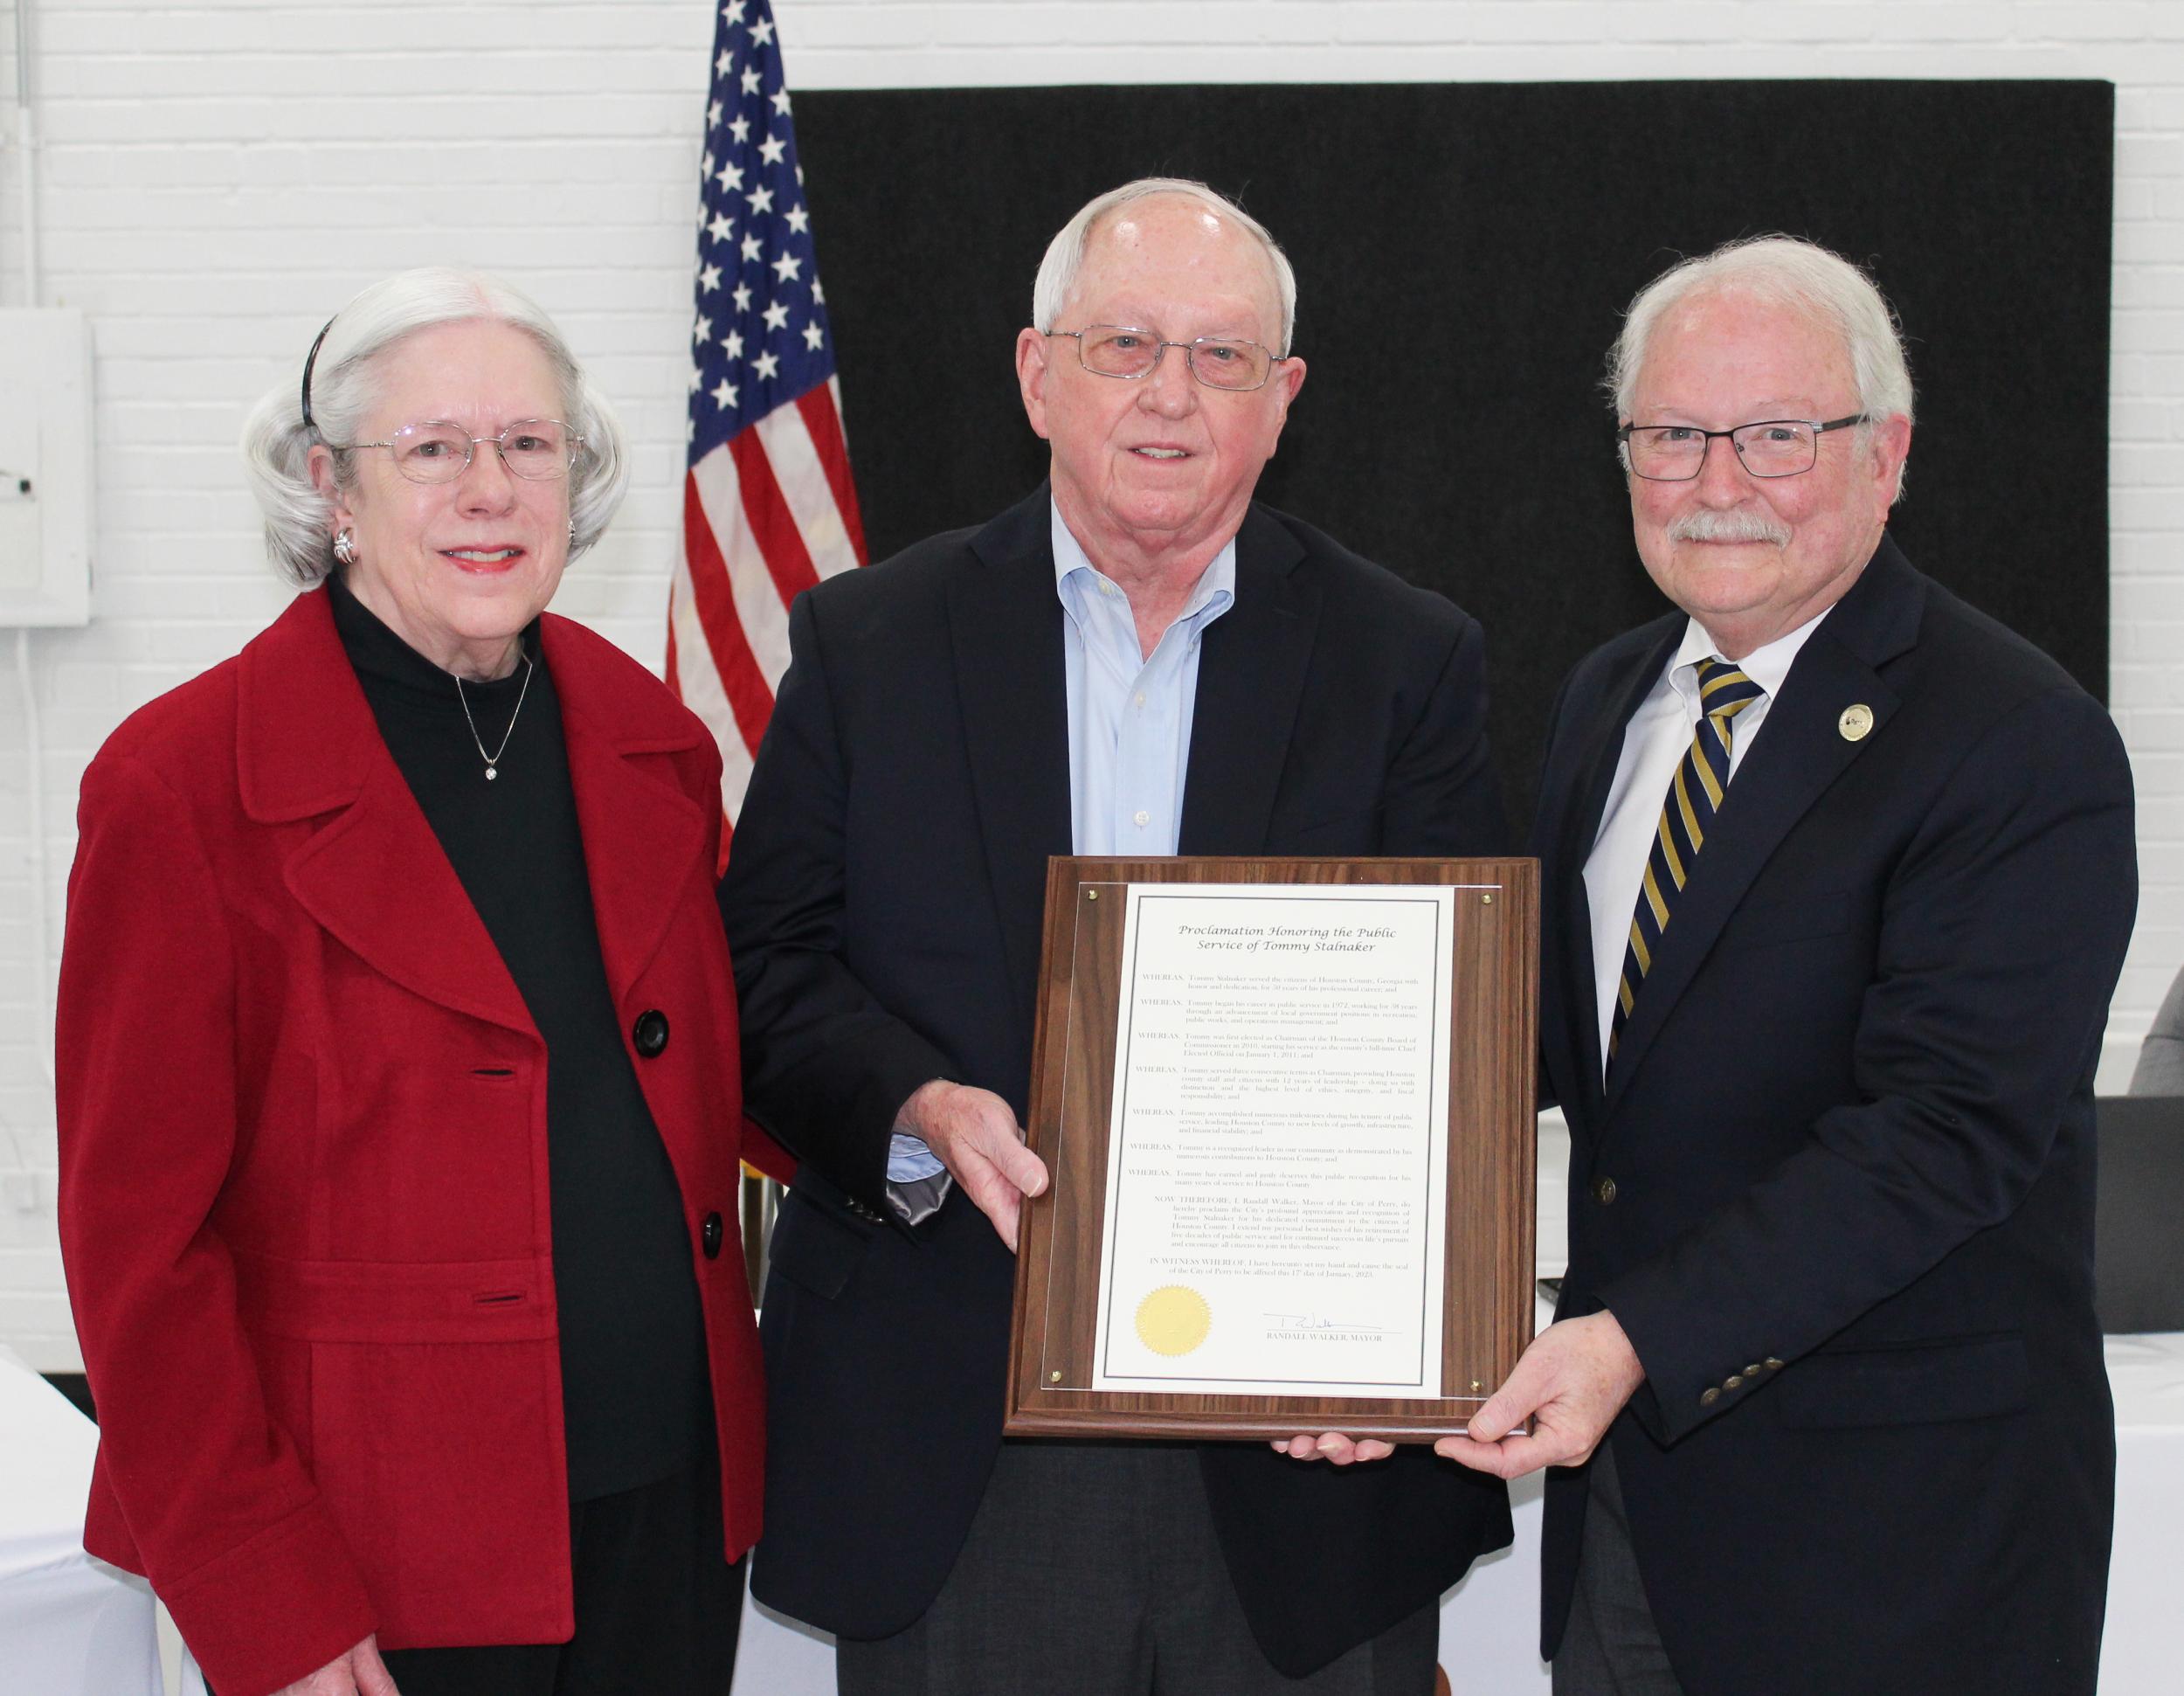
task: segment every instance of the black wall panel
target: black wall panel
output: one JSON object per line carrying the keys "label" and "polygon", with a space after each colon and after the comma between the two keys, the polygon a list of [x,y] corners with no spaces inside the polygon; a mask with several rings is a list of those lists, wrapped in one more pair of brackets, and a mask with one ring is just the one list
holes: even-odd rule
{"label": "black wall panel", "polygon": [[834,329],[855,474],[875,559],[931,531],[983,521],[1037,483],[1046,451],[1024,422],[1011,367],[1037,263],[1052,232],[1094,192],[1144,173],[1194,176],[1241,199],[1287,246],[1300,277],[1296,345],[1310,375],[1260,495],[1469,608],[1488,626],[1498,758],[1516,817],[1527,817],[1552,689],[1584,651],[1663,606],[1637,561],[1600,375],[1624,304],[1667,263],[1738,235],[1780,230],[1812,237],[1872,267],[1909,332],[1919,415],[1897,534],[1915,562],[2049,649],[2097,693],[2106,690],[2106,431],[2114,97],[2105,82],[1759,81],[1611,84],[1148,87],[806,93],[798,98],[799,143]]}

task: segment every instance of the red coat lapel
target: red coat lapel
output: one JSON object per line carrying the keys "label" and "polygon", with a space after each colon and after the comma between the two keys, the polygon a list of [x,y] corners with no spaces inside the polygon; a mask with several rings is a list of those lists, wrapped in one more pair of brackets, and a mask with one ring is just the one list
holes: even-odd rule
{"label": "red coat lapel", "polygon": [[561,701],[565,739],[598,929],[611,991],[619,1007],[657,954],[680,905],[687,898],[693,866],[702,862],[704,882],[709,886],[719,821],[691,798],[677,778],[673,758],[704,751],[707,734],[699,722],[602,637],[568,620],[549,614],[541,629],[545,660]]}
{"label": "red coat lapel", "polygon": [[535,1028],[515,986],[382,738],[333,624],[326,594],[302,594],[241,656],[238,704],[238,786],[245,811],[261,823],[285,823],[323,816],[325,822],[287,855],[283,880],[299,903],[336,939],[387,978],[435,1002],[536,1037]]}
{"label": "red coat lapel", "polygon": [[[262,823],[325,820],[287,859],[283,877],[296,899],[338,940],[392,980],[447,1007],[535,1035],[532,1021],[491,940],[379,734],[333,624],[325,594],[305,594],[243,653],[238,689],[238,779],[245,811]],[[703,727],[600,636],[550,614],[543,620],[543,648],[562,707],[568,756],[603,955],[617,1004],[657,954],[696,862],[718,826],[678,783],[671,758],[703,750]]]}

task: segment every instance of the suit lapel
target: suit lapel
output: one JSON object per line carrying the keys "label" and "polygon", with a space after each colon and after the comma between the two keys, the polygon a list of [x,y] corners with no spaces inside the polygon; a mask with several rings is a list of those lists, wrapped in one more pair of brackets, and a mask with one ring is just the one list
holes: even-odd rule
{"label": "suit lapel", "polygon": [[692,864],[708,855],[709,819],[675,782],[666,757],[699,747],[702,728],[655,689],[626,689],[618,671],[603,668],[586,649],[598,637],[550,616],[543,623],[543,646],[561,703],[566,747],[595,917],[609,986],[618,1007],[656,954],[689,886]]}
{"label": "suit lapel", "polygon": [[[1537,848],[1543,861],[1543,885],[1557,903],[1547,917],[1554,937],[1560,993],[1548,1014],[1566,1023],[1566,1042],[1550,1045],[1549,1053],[1574,1053],[1578,1056],[1577,1099],[1596,1111],[1603,1093],[1592,913],[1583,872],[1596,839],[1621,752],[1627,727],[1680,641],[1687,620],[1677,615],[1662,620],[1659,634],[1639,648],[1624,668],[1607,678],[1589,705],[1576,703],[1582,716],[1572,732],[1579,764],[1568,803],[1558,815],[1542,818]],[[1557,1091],[1568,1107],[1571,1092],[1562,1088]]]}
{"label": "suit lapel", "polygon": [[1204,629],[1178,846],[1182,855],[1253,853],[1264,847],[1313,648],[1320,600],[1317,586],[1301,580],[1295,569],[1304,553],[1295,536],[1254,505],[1237,535],[1235,604]]}
{"label": "suit lapel", "polygon": [[[1656,1038],[1730,917],[1785,836],[1848,767],[1884,737],[1899,700],[1876,668],[1912,645],[1924,599],[1922,583],[1885,536],[1872,563],[1801,649],[1749,753],[1740,764],[1662,938],[1623,1031],[1604,1107],[1613,1116]],[[1870,731],[1855,741],[1841,733],[1839,716],[1851,704],[1865,705],[1872,715]]]}
{"label": "suit lapel", "polygon": [[269,825],[328,817],[286,860],[283,878],[294,898],[339,942],[388,979],[434,1002],[530,1035],[536,1028],[498,953],[380,735],[334,626],[323,592],[301,596],[272,627],[244,650],[238,676],[238,779],[245,812]]}
{"label": "suit lapel", "polygon": [[973,796],[1015,1007],[1024,1017],[1034,1004],[1048,857],[1072,852],[1068,713],[1061,609],[1054,578],[1048,490],[1043,483],[1035,494],[981,530],[970,543],[983,569],[953,576],[945,594],[955,680]]}

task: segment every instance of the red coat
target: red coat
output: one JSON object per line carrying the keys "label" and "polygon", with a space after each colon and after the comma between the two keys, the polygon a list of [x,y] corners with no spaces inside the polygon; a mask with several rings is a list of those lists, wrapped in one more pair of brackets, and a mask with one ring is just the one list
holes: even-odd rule
{"label": "red coat", "polygon": [[[376,1629],[383,1646],[559,1641],[574,1630],[548,1180],[546,1052],[516,989],[384,742],[334,628],[324,593],[308,593],[232,661],[146,706],[114,732],[84,775],[57,1016],[62,1250],[101,1434],[85,1538],[91,1553],[149,1578],[222,1696],[255,1696],[308,1673]],[[584,627],[549,615],[541,639],[563,707],[568,757],[606,975],[625,1039],[641,1012],[665,1012],[671,1039],[633,1067],[678,1178],[708,1328],[729,1557],[759,1534],[762,1374],[736,1228],[742,1120],[734,986],[714,896],[720,759],[706,730],[639,666]]]}

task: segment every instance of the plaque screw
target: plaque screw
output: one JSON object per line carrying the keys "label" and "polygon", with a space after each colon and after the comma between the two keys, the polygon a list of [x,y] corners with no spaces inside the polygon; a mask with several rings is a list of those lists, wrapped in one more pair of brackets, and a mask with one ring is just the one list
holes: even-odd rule
{"label": "plaque screw", "polygon": [[1097,890],[1087,890],[1087,898],[1089,900],[1097,900]]}
{"label": "plaque screw", "polygon": [[1061,1381],[1063,1374],[1060,1370],[1051,1371],[1049,1376],[1049,1382],[1057,1383]]}
{"label": "plaque screw", "polygon": [[1482,1381],[1473,1380],[1470,1385],[1471,1390],[1476,1393],[1481,1391],[1482,1388]]}
{"label": "plaque screw", "polygon": [[1492,893],[1486,893],[1482,896],[1482,904],[1493,904],[1494,898]]}

